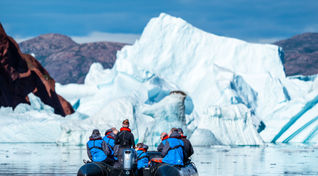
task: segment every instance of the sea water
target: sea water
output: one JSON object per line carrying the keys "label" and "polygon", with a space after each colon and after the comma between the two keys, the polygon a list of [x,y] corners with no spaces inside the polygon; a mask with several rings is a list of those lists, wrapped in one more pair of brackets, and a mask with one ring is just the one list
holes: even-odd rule
{"label": "sea water", "polygon": [[[236,175],[241,176],[254,175],[318,175],[318,146],[298,145],[274,145],[270,144],[265,146],[243,146],[239,147],[223,146],[199,147],[194,147],[194,154],[192,160],[198,168],[199,176],[208,176],[221,175],[219,176]],[[86,146],[63,146],[52,143],[0,143],[0,175],[75,175],[83,163],[83,159],[87,159]]]}

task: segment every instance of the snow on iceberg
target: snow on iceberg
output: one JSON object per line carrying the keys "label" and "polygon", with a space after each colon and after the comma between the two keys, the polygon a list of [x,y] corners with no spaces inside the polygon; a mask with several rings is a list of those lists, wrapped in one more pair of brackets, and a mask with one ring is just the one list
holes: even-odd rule
{"label": "snow on iceberg", "polygon": [[[136,141],[151,144],[158,144],[160,132],[167,131],[173,126],[182,127],[194,145],[260,145],[264,142],[317,142],[318,124],[316,118],[318,110],[315,99],[318,94],[318,79],[312,76],[310,80],[303,80],[296,77],[286,79],[282,63],[283,52],[279,46],[248,43],[240,40],[213,35],[196,28],[179,18],[172,17],[166,14],[162,14],[158,17],[153,19],[147,24],[140,39],[130,46],[126,46],[117,53],[117,59],[113,69],[105,69],[98,63],[92,64],[84,84],[56,85],[56,91],[76,106],[77,111],[74,115],[68,116],[64,119],[57,118],[53,120],[50,128],[55,134],[48,134],[48,138],[61,143],[84,144],[93,129],[98,127],[102,132],[111,127],[120,127],[122,120],[128,118],[131,122],[132,131],[135,135]],[[180,90],[186,93],[187,98],[169,93],[175,90]],[[1,108],[0,113],[8,113],[7,109]],[[33,141],[31,137],[25,136],[25,140]],[[13,141],[20,141],[14,137]],[[18,115],[15,109],[14,114]]]}

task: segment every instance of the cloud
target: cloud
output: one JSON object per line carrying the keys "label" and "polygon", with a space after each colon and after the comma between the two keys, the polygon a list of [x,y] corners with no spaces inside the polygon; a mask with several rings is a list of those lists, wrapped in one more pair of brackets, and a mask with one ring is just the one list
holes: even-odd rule
{"label": "cloud", "polygon": [[17,43],[21,43],[22,42],[30,39],[34,37],[26,37],[16,36],[12,37],[14,38],[14,39]]}
{"label": "cloud", "polygon": [[318,32],[318,25],[317,24],[313,24],[313,25],[306,26],[303,30],[303,32]]}
{"label": "cloud", "polygon": [[281,37],[270,37],[268,38],[259,38],[254,40],[250,40],[250,42],[253,42],[263,44],[271,44],[278,41],[285,39],[287,38]]}
{"label": "cloud", "polygon": [[127,43],[131,44],[135,42],[141,36],[138,34],[118,33],[110,33],[98,32],[94,31],[96,32],[92,32],[86,36],[71,36],[71,37],[75,42],[80,43],[84,43],[102,41],[119,42],[123,43]]}

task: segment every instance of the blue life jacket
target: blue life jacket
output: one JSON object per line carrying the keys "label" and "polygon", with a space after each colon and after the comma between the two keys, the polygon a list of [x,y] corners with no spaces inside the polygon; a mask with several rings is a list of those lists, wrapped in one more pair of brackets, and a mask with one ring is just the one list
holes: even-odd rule
{"label": "blue life jacket", "polygon": [[114,153],[115,139],[109,134],[105,136],[104,135],[103,139],[106,143],[108,146],[110,152],[109,156],[113,158],[113,159],[117,161],[118,159],[118,158],[114,156]]}
{"label": "blue life jacket", "polygon": [[101,139],[97,139],[99,140],[89,140],[87,143],[87,145],[89,149],[92,156],[92,160],[95,162],[99,162],[104,161],[107,157],[107,156],[104,152],[102,148],[102,144],[103,140]]}
{"label": "blue life jacket", "polygon": [[169,138],[163,141],[162,141],[164,145],[166,145],[168,141],[170,147],[168,152],[164,157],[162,160],[162,162],[169,164],[176,165],[184,165],[183,160],[184,156],[183,155],[183,150],[184,144],[182,140],[177,138]]}
{"label": "blue life jacket", "polygon": [[137,150],[137,169],[139,169],[147,167],[148,165],[149,160],[148,157],[147,153],[145,153],[145,152],[141,150]]}
{"label": "blue life jacket", "polygon": [[164,140],[165,141],[169,138],[165,138],[167,139],[162,140],[163,144],[165,144]]}
{"label": "blue life jacket", "polygon": [[165,145],[168,138],[166,138],[161,141],[161,142],[163,145],[164,146]]}
{"label": "blue life jacket", "polygon": [[109,135],[107,135],[103,137],[104,142],[105,141],[109,148],[111,153],[110,155],[113,155],[114,154],[114,150],[115,140]]}

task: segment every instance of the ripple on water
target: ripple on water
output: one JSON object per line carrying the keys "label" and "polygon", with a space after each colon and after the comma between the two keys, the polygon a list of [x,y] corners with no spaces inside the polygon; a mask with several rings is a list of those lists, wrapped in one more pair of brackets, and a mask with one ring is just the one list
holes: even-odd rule
{"label": "ripple on water", "polygon": [[[276,145],[266,145],[266,147],[250,147],[246,146],[240,147],[221,146],[201,147],[194,147],[195,152],[191,160],[196,164],[200,176],[221,175],[235,175],[239,176],[252,175],[310,175],[318,175],[318,150],[312,147],[308,146]],[[88,159],[85,146],[58,146],[54,144],[0,144],[0,171],[1,175],[59,175],[76,175],[79,168],[83,163],[83,159]]]}

